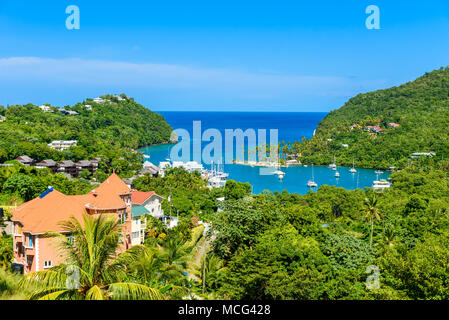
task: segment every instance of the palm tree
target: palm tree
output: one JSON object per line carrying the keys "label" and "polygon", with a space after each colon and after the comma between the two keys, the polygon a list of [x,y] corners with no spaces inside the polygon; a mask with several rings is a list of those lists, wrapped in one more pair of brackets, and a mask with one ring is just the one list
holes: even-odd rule
{"label": "palm tree", "polygon": [[110,299],[122,300],[127,299],[165,299],[159,290],[137,283],[123,282],[126,278],[127,266],[138,257],[143,250],[143,246],[135,246],[122,253],[117,255],[122,235],[122,227],[117,219],[100,215],[97,219],[85,213],[83,217],[83,225],[73,217],[69,220],[61,223],[62,228],[72,236],[68,237],[61,233],[48,235],[60,239],[60,248],[65,258],[68,263],[60,265],[44,271],[38,271],[25,275],[21,283],[21,287],[25,287],[31,284],[38,284],[40,288],[32,292],[28,299],[42,299],[51,300],[74,299],[99,300]]}
{"label": "palm tree", "polygon": [[372,194],[364,198],[364,205],[365,217],[369,219],[371,224],[370,245],[370,249],[372,246],[373,231],[374,219],[376,219],[380,222],[380,213],[377,208],[378,199],[377,198],[376,194],[372,193]]}
{"label": "palm tree", "polygon": [[217,256],[211,253],[208,253],[202,258],[201,269],[202,293],[205,294],[208,288],[212,288],[216,286],[215,285],[221,272],[223,271],[223,261]]}
{"label": "palm tree", "polygon": [[184,245],[185,241],[178,237],[173,236],[173,233],[171,237],[170,235],[165,242],[164,247],[161,248],[160,256],[164,263],[164,265],[162,268],[162,273],[164,281],[173,281],[178,279],[183,276],[188,264],[190,257],[188,250]]}
{"label": "palm tree", "polygon": [[168,297],[182,297],[189,291],[182,285],[176,285],[172,282],[166,281],[167,275],[166,273],[167,269],[162,256],[160,248],[150,248],[146,247],[135,261],[129,265],[130,270],[132,275],[138,282],[158,289]]}

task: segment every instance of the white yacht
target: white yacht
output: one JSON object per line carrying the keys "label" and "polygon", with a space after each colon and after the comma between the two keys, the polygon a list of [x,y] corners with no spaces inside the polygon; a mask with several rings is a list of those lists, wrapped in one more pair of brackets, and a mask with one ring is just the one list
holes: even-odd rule
{"label": "white yacht", "polygon": [[313,163],[312,165],[312,179],[308,181],[307,186],[311,188],[315,188],[319,185],[314,181],[314,174]]}
{"label": "white yacht", "polygon": [[215,167],[212,161],[211,166],[211,170],[206,172],[205,173],[208,183],[208,187],[211,188],[224,187],[228,178],[229,174],[222,171],[219,164]]}
{"label": "white yacht", "polygon": [[279,159],[276,167],[276,170],[272,173],[278,176],[279,180],[282,180],[284,177],[286,173],[282,171],[280,166],[280,162]]}
{"label": "white yacht", "polygon": [[354,157],[353,159],[353,165],[351,169],[350,170],[351,173],[356,173],[357,171],[355,168],[354,161]]}
{"label": "white yacht", "polygon": [[280,170],[276,170],[275,172],[274,170],[274,174],[276,174],[281,181],[284,177],[286,173]]}
{"label": "white yacht", "polygon": [[384,172],[380,170],[376,170],[375,173],[376,174],[383,174]]}
{"label": "white yacht", "polygon": [[338,171],[335,173],[335,177],[338,178],[340,177],[340,173]]}

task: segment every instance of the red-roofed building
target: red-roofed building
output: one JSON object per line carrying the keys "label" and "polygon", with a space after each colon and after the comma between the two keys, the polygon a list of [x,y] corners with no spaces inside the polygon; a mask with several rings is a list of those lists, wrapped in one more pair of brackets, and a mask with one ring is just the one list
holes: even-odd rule
{"label": "red-roofed building", "polygon": [[[132,208],[131,199],[135,198],[141,207],[156,208],[160,208],[160,197],[153,192],[148,193],[131,190],[116,174],[113,174],[92,192],[85,195],[64,195],[51,187],[40,196],[12,210],[14,257],[14,263],[22,265],[25,273],[42,270],[60,264],[64,259],[57,247],[56,239],[45,236],[50,232],[65,232],[60,223],[69,219],[73,216],[81,223],[84,212],[96,216],[102,214],[115,216],[123,224],[124,240],[120,250],[125,250],[132,245]],[[143,230],[140,225],[139,233]]]}
{"label": "red-roofed building", "polygon": [[368,126],[367,125],[366,130],[376,133],[381,133],[384,131],[378,126]]}
{"label": "red-roofed building", "polygon": [[399,124],[395,123],[388,123],[388,126],[391,127],[396,128],[400,126]]}
{"label": "red-roofed building", "polygon": [[131,232],[132,230],[131,239],[131,245],[143,244],[144,240],[144,235],[146,227],[142,218],[143,215],[149,214],[156,218],[162,218],[164,215],[164,213],[161,206],[161,202],[164,197],[160,196],[153,191],[145,192],[134,190],[131,195],[132,210],[131,208],[132,215]]}

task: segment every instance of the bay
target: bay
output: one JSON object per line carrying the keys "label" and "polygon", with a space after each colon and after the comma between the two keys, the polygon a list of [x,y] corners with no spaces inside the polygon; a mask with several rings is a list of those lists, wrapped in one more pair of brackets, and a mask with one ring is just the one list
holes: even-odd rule
{"label": "bay", "polygon": [[[218,129],[224,138],[226,129],[256,129],[267,129],[278,129],[279,141],[292,142],[296,140],[301,140],[302,137],[311,138],[319,122],[325,117],[326,113],[274,112],[180,112],[175,111],[165,112],[159,112],[174,129],[186,129],[190,134],[192,145],[193,143],[193,121],[201,121],[202,132],[207,129]],[[224,171],[229,173],[229,178],[237,181],[250,183],[253,187],[253,193],[259,193],[265,190],[282,192],[284,189],[291,193],[306,194],[310,189],[306,182],[312,178],[312,167],[294,166],[282,169],[286,174],[283,180],[279,180],[276,175],[261,175],[258,167],[252,167],[247,165],[231,164],[224,164]],[[335,172],[329,168],[314,166],[313,171],[314,179],[318,186],[325,185],[332,185],[349,189],[371,187],[374,180],[387,179],[390,173],[376,175],[375,170],[365,169],[357,169],[357,173],[351,173],[348,168],[339,167],[340,178],[335,178]],[[170,152],[173,144],[146,147],[140,150],[151,158],[148,160],[156,165],[170,157]],[[202,162],[205,168],[209,168],[210,164]],[[203,148],[209,142],[203,142]],[[195,157],[192,153],[191,160]]]}

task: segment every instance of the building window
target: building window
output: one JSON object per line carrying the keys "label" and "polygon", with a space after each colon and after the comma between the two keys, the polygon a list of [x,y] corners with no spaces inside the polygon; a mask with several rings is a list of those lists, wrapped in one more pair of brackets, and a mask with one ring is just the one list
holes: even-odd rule
{"label": "building window", "polygon": [[31,234],[28,236],[28,246],[29,248],[33,248],[33,238]]}
{"label": "building window", "polygon": [[123,224],[126,222],[126,211],[124,212],[119,214],[119,221],[122,225]]}
{"label": "building window", "polygon": [[50,260],[46,261],[44,261],[44,268],[51,268],[52,266],[52,261]]}
{"label": "building window", "polygon": [[132,232],[132,237],[133,239],[138,238],[139,238],[139,232]]}
{"label": "building window", "polygon": [[33,261],[33,256],[28,256],[27,254],[27,265],[30,266],[32,265]]}

